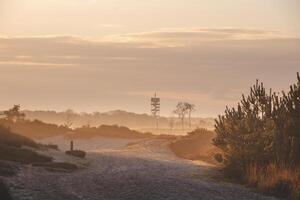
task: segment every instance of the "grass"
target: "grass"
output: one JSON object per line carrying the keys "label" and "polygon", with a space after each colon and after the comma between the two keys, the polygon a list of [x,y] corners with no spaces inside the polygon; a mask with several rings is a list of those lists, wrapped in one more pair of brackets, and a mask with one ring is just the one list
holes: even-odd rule
{"label": "grass", "polygon": [[21,163],[26,164],[32,163],[35,162],[48,162],[52,161],[52,158],[47,156],[41,155],[37,153],[32,150],[28,149],[19,148],[11,146],[0,144],[0,160],[12,161]]}
{"label": "grass", "polygon": [[256,188],[260,191],[268,194],[283,198],[295,199],[300,199],[300,169],[296,168],[279,167],[279,165],[271,164],[266,167],[260,168],[256,165],[251,165],[247,167],[245,180],[247,184]]}
{"label": "grass", "polygon": [[98,127],[83,127],[73,130],[73,132],[75,133],[66,135],[64,136],[70,139],[88,139],[96,137],[108,137],[127,138],[146,138],[153,137],[153,134],[149,133],[145,133],[129,129],[129,128],[123,126],[113,125],[102,125]]}
{"label": "grass", "polygon": [[37,148],[38,146],[39,145],[32,140],[23,136],[16,134],[10,131],[11,130],[0,125],[0,144],[6,145],[9,146],[17,147],[28,146],[33,148]]}
{"label": "grass", "polygon": [[170,149],[179,157],[191,160],[201,160],[207,162],[211,164],[219,164],[215,161],[214,156],[216,152],[217,154],[218,150],[218,149],[212,145],[212,140],[214,137],[214,132],[206,129],[197,129],[193,131],[184,136],[179,136],[175,138],[174,139],[170,144]]}

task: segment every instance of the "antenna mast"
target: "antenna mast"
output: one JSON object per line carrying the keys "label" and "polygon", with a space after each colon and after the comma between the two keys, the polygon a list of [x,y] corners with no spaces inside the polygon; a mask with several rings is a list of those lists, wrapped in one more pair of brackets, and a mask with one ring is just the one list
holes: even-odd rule
{"label": "antenna mast", "polygon": [[158,129],[159,116],[160,108],[160,98],[157,97],[155,92],[155,96],[151,98],[151,112],[154,118],[155,118],[156,128]]}

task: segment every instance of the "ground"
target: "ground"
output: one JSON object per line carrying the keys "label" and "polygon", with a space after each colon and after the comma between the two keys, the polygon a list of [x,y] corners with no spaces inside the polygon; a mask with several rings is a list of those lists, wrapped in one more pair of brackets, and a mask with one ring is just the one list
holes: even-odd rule
{"label": "ground", "polygon": [[[9,184],[12,189],[12,195],[17,200],[103,200],[115,200],[119,199],[130,200],[166,199],[175,200],[197,200],[201,199],[205,200],[214,199],[236,199],[240,200],[245,199],[274,199],[260,195],[240,186],[227,183],[217,182],[208,178],[208,174],[216,172],[214,168],[202,162],[194,162],[178,158],[168,149],[168,141],[159,139],[133,140],[109,139],[102,138],[89,141],[76,141],[77,146],[88,151],[87,158],[83,160],[64,155],[60,152],[52,150],[43,153],[52,155],[58,161],[62,161],[75,162],[83,168],[73,172],[49,172],[42,168],[28,166],[21,168],[19,174],[14,178],[9,180]],[[61,149],[66,149],[67,142],[60,139],[57,139]]]}

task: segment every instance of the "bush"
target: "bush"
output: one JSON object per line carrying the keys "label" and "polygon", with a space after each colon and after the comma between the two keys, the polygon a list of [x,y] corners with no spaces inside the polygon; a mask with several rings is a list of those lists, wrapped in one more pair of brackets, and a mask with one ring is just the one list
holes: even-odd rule
{"label": "bush", "polygon": [[214,154],[217,149],[212,145],[212,139],[213,139],[215,135],[214,131],[206,130],[208,129],[198,128],[191,132],[187,133],[187,135],[186,136],[182,136],[175,138],[173,142],[171,142],[170,147],[173,152],[178,156],[186,159],[197,160],[202,160],[210,163],[217,164],[214,159]]}
{"label": "bush", "polygon": [[[223,160],[225,167],[224,171],[229,177],[247,181],[254,185],[251,176],[259,175],[264,177],[268,172],[268,166],[275,165],[278,169],[278,174],[285,173],[285,169],[297,169],[300,165],[300,79],[299,72],[297,75],[297,83],[290,86],[289,93],[282,92],[282,97],[277,93],[267,92],[263,84],[258,82],[251,88],[248,96],[242,96],[242,99],[235,109],[226,107],[225,114],[217,119],[215,127],[216,135],[214,139],[214,143],[218,148],[222,150]],[[275,187],[272,189],[288,193],[290,192],[290,184],[295,184],[296,181],[282,180],[278,180],[266,188]],[[254,164],[257,168],[255,172],[246,173]],[[264,179],[264,181],[257,180],[257,185],[270,179]],[[277,177],[277,173],[272,173],[268,176],[273,176]],[[293,188],[297,187],[293,185]]]}
{"label": "bush", "polygon": [[70,151],[66,151],[65,153],[68,155],[75,156],[75,157],[84,158],[86,156],[86,152],[79,150],[74,150]]}

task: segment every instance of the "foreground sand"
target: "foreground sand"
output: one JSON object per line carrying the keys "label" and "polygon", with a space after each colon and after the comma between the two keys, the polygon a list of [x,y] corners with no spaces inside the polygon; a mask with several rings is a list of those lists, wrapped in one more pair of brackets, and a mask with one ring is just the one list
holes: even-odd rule
{"label": "foreground sand", "polygon": [[[29,166],[22,168],[17,176],[9,180],[13,196],[17,200],[27,200],[31,199],[38,200],[75,200],[79,199],[84,200],[98,200],[135,199],[140,200],[147,199],[151,199],[155,200],[160,199],[180,200],[201,199],[205,200],[212,199],[273,199],[252,192],[242,187],[235,185],[215,182],[208,179],[207,174],[214,172],[214,169],[210,166],[200,162],[196,163],[178,158],[167,148],[168,141],[156,139],[146,140],[128,140],[100,138],[92,141],[77,141],[77,145],[81,148],[89,151],[86,159],[77,159],[64,155],[62,152],[52,151],[43,152],[54,156],[57,161],[64,161],[73,162],[79,164],[82,168],[74,172],[67,173],[57,172],[50,172],[40,168],[34,168]],[[60,140],[60,148],[65,149],[68,142],[60,139],[62,138],[57,138],[51,141]],[[91,146],[86,144],[93,142]]]}

